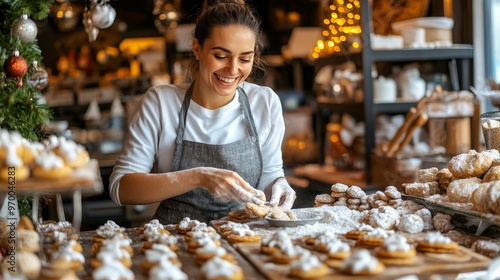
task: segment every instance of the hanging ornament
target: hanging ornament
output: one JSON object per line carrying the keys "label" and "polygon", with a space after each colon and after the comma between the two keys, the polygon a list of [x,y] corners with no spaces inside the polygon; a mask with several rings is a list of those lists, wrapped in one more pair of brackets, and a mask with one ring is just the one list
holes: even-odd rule
{"label": "hanging ornament", "polygon": [[107,0],[100,1],[100,3],[97,3],[97,0],[92,0],[92,7],[90,11],[92,21],[95,27],[102,29],[109,28],[113,23],[116,17],[116,10],[109,4]]}
{"label": "hanging ornament", "polygon": [[20,18],[19,19],[15,21],[14,25],[12,27],[12,33],[15,37],[19,37],[22,43],[29,43],[35,40],[35,39],[37,35],[37,28],[36,24],[33,20],[29,19],[27,14],[22,14]]}
{"label": "hanging ornament", "polygon": [[83,15],[83,24],[85,28],[85,30],[88,35],[89,41],[92,42],[96,40],[99,32],[99,29],[95,27],[93,22],[91,18],[90,9],[89,11],[86,7],[86,10]]}
{"label": "hanging ornament", "polygon": [[33,66],[35,70],[33,74],[29,77],[27,78],[27,82],[28,86],[33,87],[35,87],[41,90],[47,87],[49,80],[49,76],[47,72],[43,67],[39,67],[37,61],[33,61]]}
{"label": "hanging ornament", "polygon": [[19,51],[15,50],[13,55],[7,58],[7,59],[4,64],[4,70],[7,77],[7,78],[20,79],[26,74],[27,70],[27,63],[23,57],[19,55]]}

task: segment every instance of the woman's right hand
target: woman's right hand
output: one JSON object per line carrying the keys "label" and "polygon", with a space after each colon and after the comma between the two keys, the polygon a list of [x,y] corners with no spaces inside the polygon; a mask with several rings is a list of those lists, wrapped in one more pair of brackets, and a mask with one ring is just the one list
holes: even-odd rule
{"label": "woman's right hand", "polygon": [[200,176],[201,185],[208,191],[218,199],[225,202],[230,201],[234,201],[240,203],[252,202],[263,206],[265,201],[265,196],[263,192],[252,187],[237,173],[233,171],[222,169],[207,167],[199,167],[197,172]]}

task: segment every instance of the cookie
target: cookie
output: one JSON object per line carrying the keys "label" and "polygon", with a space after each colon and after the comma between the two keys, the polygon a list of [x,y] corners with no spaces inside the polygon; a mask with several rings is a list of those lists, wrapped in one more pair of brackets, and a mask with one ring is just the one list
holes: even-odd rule
{"label": "cookie", "polygon": [[258,205],[254,203],[249,202],[247,203],[246,204],[246,209],[251,213],[260,218],[263,218],[268,215],[271,211],[271,207],[264,205]]}
{"label": "cookie", "polygon": [[450,238],[443,235],[439,232],[428,232],[423,238],[417,240],[417,244],[416,249],[421,252],[436,253],[444,253],[442,254],[454,253],[458,251],[458,244],[450,239]]}
{"label": "cookie", "polygon": [[329,269],[324,263],[320,261],[318,257],[314,255],[309,255],[311,256],[304,257],[299,260],[295,261],[290,264],[290,276],[299,278],[300,279],[315,279],[326,275],[329,273]]}
{"label": "cookie", "polygon": [[323,204],[330,204],[334,202],[335,202],[335,198],[333,197],[329,194],[317,194],[315,198],[315,203],[317,202]]}
{"label": "cookie", "polygon": [[346,185],[341,183],[336,183],[331,186],[331,191],[335,193],[346,193],[349,188],[350,187]]}
{"label": "cookie", "polygon": [[487,153],[479,153],[474,150],[471,150],[467,153],[460,154],[455,156],[449,161],[448,166],[449,171],[452,173],[453,177],[458,179],[465,178],[476,177],[481,178],[488,170],[491,166],[493,161],[493,157]]}
{"label": "cookie", "polygon": [[351,275],[367,276],[372,275],[377,275],[381,273],[385,270],[385,266],[375,257],[371,255],[369,251],[365,249],[360,249],[343,262],[340,268],[341,271],[346,274]]}
{"label": "cookie", "polygon": [[360,187],[356,186],[352,186],[347,190],[347,194],[352,198],[360,198],[366,195],[366,194]]}
{"label": "cookie", "polygon": [[446,192],[448,197],[450,201],[455,202],[465,203],[470,201],[473,191],[479,187],[482,182],[481,178],[471,177],[472,178],[459,179],[452,181],[448,186]]}

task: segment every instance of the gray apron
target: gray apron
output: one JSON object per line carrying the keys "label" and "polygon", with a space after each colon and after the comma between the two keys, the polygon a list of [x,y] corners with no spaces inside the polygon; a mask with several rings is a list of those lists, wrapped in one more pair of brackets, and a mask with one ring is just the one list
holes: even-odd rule
{"label": "gray apron", "polygon": [[[186,93],[179,115],[179,124],[177,130],[176,142],[171,172],[198,167],[211,167],[235,171],[247,182],[254,187],[258,186],[263,166],[258,136],[251,112],[247,96],[243,89],[239,88],[239,99],[248,131],[249,137],[229,144],[215,145],[195,142],[184,140],[184,136],[187,113],[191,99],[192,86]],[[200,187],[183,194],[162,201],[157,209],[153,218],[157,219],[164,224],[174,224],[186,217],[207,223],[225,216],[232,210],[242,207],[237,202],[221,202],[206,190]]]}

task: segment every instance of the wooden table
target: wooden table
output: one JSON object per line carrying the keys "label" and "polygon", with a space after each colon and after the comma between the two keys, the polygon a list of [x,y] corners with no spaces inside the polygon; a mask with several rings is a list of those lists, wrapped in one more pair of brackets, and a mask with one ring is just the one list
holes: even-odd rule
{"label": "wooden table", "polygon": [[[189,279],[202,279],[204,278],[199,266],[195,264],[194,254],[187,252],[187,245],[182,235],[178,234],[174,230],[168,229],[171,233],[179,238],[179,245],[180,249],[177,254],[182,264],[182,269],[189,277]],[[145,258],[141,251],[143,240],[140,238],[136,228],[129,228],[124,232],[132,241],[132,246],[134,250],[134,255],[132,258],[133,264],[131,269],[134,273],[137,280],[144,280],[149,279],[140,272],[140,267]],[[239,265],[243,270],[246,280],[266,279],[266,277],[257,270],[240,254],[226,240],[222,240],[222,245],[228,252],[233,254]],[[95,233],[94,231],[80,232],[80,241],[84,249],[85,263],[85,270],[77,274],[82,280],[91,279],[92,269],[90,266],[90,261],[93,257],[91,250],[92,246],[92,238]]]}

